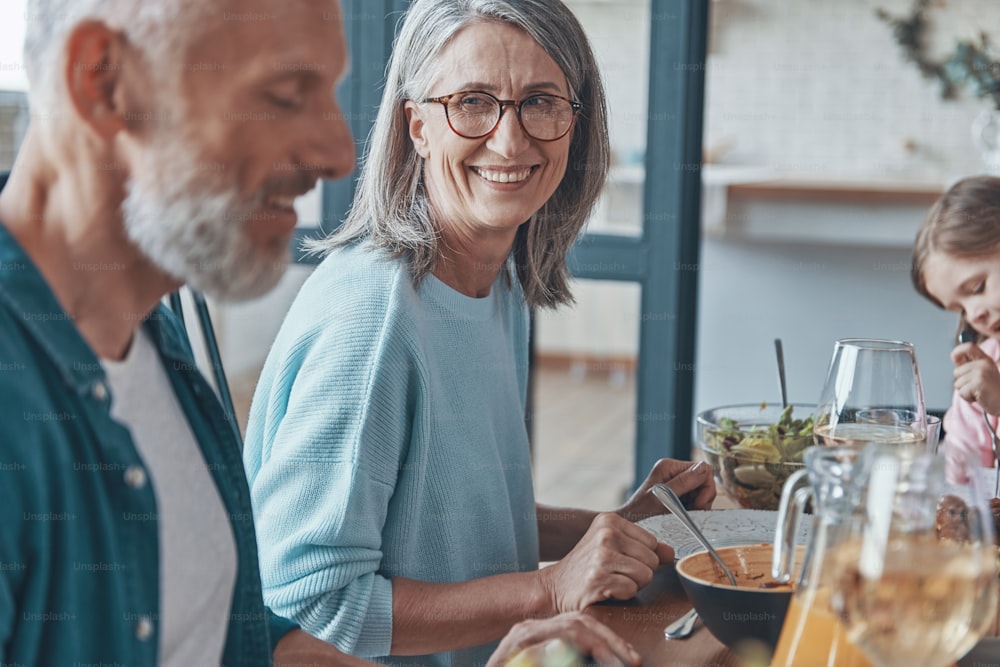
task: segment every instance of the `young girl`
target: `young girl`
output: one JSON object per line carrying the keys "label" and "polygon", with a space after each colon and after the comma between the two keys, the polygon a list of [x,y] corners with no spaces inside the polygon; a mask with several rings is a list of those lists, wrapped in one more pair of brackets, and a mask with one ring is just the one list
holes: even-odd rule
{"label": "young girl", "polygon": [[933,206],[917,235],[913,254],[912,279],[917,291],[940,307],[960,314],[960,327],[972,334],[972,342],[962,342],[952,350],[951,357],[955,365],[953,403],[944,418],[943,428],[947,435],[946,452],[950,460],[961,453],[973,454],[984,466],[992,467],[995,462],[993,437],[986,421],[996,431],[1000,406],[1000,265],[1000,178],[978,176],[963,179],[950,188]]}

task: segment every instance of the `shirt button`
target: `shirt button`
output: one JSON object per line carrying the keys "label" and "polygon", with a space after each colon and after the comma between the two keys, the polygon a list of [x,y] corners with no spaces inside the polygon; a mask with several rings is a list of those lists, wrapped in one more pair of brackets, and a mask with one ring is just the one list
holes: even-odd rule
{"label": "shirt button", "polygon": [[103,402],[108,397],[108,391],[106,385],[100,381],[96,381],[91,388],[91,395],[95,400]]}
{"label": "shirt button", "polygon": [[146,641],[151,638],[153,631],[153,625],[151,620],[147,617],[141,617],[136,625],[135,632],[135,637],[141,641]]}
{"label": "shirt button", "polygon": [[125,483],[132,489],[139,489],[145,486],[146,482],[146,474],[142,467],[134,465],[127,467],[124,476]]}

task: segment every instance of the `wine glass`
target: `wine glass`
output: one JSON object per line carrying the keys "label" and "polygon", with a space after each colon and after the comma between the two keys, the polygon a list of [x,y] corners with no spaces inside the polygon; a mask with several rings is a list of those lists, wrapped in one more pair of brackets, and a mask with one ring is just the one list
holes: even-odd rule
{"label": "wine glass", "polygon": [[860,449],[869,442],[896,443],[900,444],[922,442],[926,440],[927,420],[922,387],[913,346],[909,342],[856,338],[838,340],[814,416],[814,441],[819,445],[852,447]]}
{"label": "wine glass", "polygon": [[959,486],[946,479],[944,458],[929,453],[920,445],[869,444],[859,459],[856,506],[856,537],[844,543],[833,560],[835,588],[832,602],[850,639],[879,667],[902,665],[946,667],[965,654],[993,625],[997,602],[997,552],[993,540],[993,518],[976,479]]}

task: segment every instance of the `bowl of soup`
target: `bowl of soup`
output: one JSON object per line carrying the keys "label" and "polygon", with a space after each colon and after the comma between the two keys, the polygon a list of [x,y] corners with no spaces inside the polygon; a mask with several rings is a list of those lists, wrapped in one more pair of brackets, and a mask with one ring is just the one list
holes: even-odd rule
{"label": "bowl of soup", "polygon": [[[735,650],[754,643],[764,646],[770,652],[774,651],[793,592],[792,584],[776,582],[771,575],[773,547],[770,543],[724,547],[717,550],[720,556],[733,573],[738,585],[733,586],[717,563],[704,551],[691,554],[676,562],[675,567],[682,587],[707,628],[719,641]],[[794,572],[798,571],[804,551],[802,546],[796,548]]]}

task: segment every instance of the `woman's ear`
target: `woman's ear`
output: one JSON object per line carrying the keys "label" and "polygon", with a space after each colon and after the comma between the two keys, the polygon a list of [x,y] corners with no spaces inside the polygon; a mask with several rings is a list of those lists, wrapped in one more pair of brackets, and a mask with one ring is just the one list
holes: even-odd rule
{"label": "woman's ear", "polygon": [[425,132],[426,129],[423,111],[420,106],[411,100],[405,101],[404,110],[406,116],[410,138],[415,150],[422,158],[427,159],[429,155],[429,147]]}

